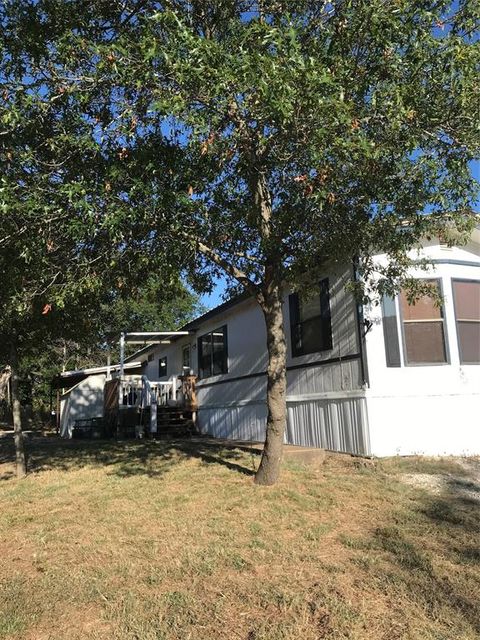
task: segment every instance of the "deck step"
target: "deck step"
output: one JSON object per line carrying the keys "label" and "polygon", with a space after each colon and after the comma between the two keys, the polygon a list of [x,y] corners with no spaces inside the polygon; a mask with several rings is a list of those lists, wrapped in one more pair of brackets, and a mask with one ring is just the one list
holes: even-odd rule
{"label": "deck step", "polygon": [[150,437],[157,439],[171,439],[183,437],[189,437],[196,432],[192,412],[179,407],[169,407],[161,406],[157,408],[157,431],[150,434]]}

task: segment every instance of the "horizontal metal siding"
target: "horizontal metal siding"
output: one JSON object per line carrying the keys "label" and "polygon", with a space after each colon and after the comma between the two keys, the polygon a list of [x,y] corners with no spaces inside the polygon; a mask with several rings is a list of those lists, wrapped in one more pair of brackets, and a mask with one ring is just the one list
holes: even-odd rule
{"label": "horizontal metal siding", "polygon": [[[336,451],[361,455],[370,455],[370,449],[366,403],[366,398],[357,396],[351,398],[315,399],[298,402],[287,402],[287,428],[285,436],[285,443],[309,447],[317,447]],[[265,403],[234,406],[200,407],[198,417],[201,431],[216,437],[231,439],[264,441],[267,412]]]}
{"label": "horizontal metal siding", "polygon": [[287,371],[287,396],[331,392],[352,391],[361,389],[362,383],[360,358],[353,360],[349,360],[323,365],[307,367],[303,367],[298,369]]}

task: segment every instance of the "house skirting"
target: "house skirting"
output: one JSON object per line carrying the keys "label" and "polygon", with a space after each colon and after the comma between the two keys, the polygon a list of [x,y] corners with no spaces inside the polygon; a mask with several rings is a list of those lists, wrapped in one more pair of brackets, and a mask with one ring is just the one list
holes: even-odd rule
{"label": "house skirting", "polygon": [[[364,392],[323,393],[300,396],[288,396],[287,401],[287,425],[285,440],[287,444],[321,448],[360,455],[371,455],[370,447],[366,401]],[[236,403],[200,406],[198,413],[198,422],[201,431],[215,437],[240,440],[264,441],[265,437],[265,430],[267,411],[265,402],[255,401],[244,401]]]}

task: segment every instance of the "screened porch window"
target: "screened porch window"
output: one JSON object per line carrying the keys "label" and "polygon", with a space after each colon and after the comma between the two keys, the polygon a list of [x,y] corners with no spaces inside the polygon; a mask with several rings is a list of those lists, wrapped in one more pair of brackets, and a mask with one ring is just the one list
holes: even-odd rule
{"label": "screened porch window", "polygon": [[480,281],[452,280],[453,293],[460,361],[463,364],[476,364],[480,363]]}
{"label": "screened porch window", "polygon": [[332,335],[329,290],[329,279],[323,279],[320,283],[319,293],[308,298],[303,298],[296,293],[290,295],[289,300],[291,331],[292,355],[294,357],[327,350],[332,348]]}
{"label": "screened porch window", "polygon": [[[400,305],[403,331],[405,363],[412,365],[440,364],[447,363],[447,355],[443,306],[437,306],[432,296],[426,295],[422,296],[413,304],[409,304],[405,293],[403,290],[400,294]],[[440,284],[438,280],[430,281],[440,292]]]}
{"label": "screened porch window", "polygon": [[227,327],[225,325],[200,337],[198,341],[199,377],[203,378],[211,376],[223,374],[228,372],[227,335]]}

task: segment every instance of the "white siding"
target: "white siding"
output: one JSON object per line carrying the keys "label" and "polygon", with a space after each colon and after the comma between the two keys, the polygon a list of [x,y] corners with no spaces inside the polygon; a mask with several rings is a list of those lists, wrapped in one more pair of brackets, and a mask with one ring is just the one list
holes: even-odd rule
{"label": "white siding", "polygon": [[61,396],[61,402],[60,433],[62,437],[70,438],[72,435],[72,429],[76,420],[103,417],[105,375],[104,374],[90,376],[72,388]]}

